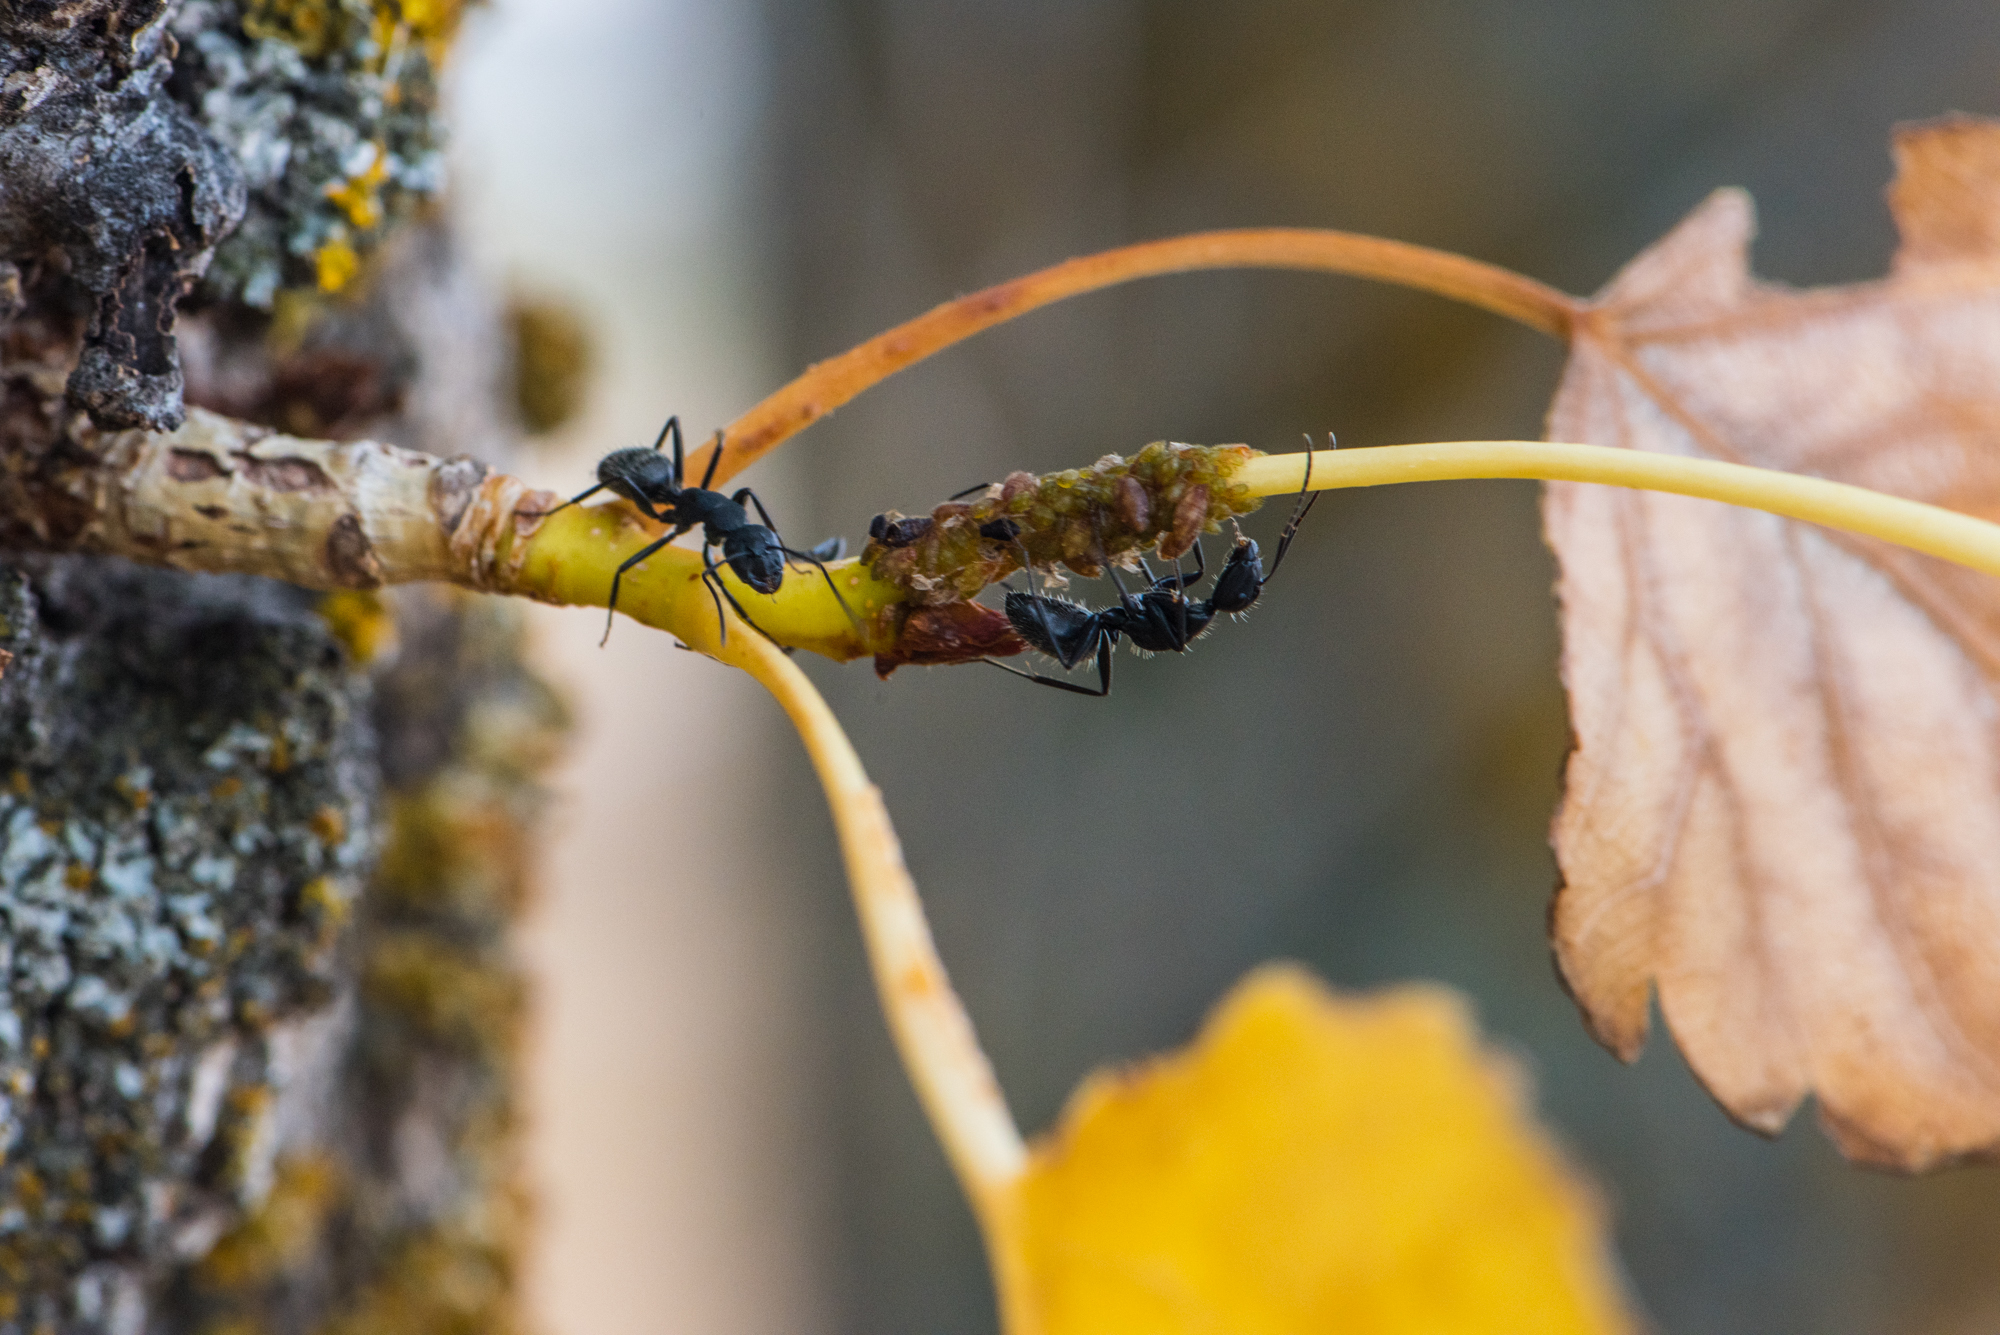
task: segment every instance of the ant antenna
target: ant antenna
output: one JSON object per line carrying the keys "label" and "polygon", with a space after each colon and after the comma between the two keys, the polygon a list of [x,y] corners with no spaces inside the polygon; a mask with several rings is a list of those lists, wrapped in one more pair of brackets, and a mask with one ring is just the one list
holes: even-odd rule
{"label": "ant antenna", "polygon": [[[1282,530],[1269,571],[1263,583],[1267,584],[1276,574],[1301,522],[1322,494],[1310,490],[1312,470],[1312,443],[1309,433],[1304,437],[1307,448],[1304,477],[1298,499],[1292,513]],[[1335,436],[1329,432],[1329,449],[1338,449]]]}

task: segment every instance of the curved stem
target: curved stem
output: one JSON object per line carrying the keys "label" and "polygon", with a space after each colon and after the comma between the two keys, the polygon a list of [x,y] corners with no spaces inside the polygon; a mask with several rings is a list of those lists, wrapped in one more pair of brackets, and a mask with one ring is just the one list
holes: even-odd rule
{"label": "curved stem", "polygon": [[[1875,538],[2000,576],[2000,526],[1959,512],[1826,479],[1711,460],[1591,445],[1524,441],[1474,441],[1313,452],[1311,482],[1314,490],[1460,479],[1505,478],[1592,482],[1688,495],[1764,511]],[[1243,464],[1230,480],[1257,495],[1280,495],[1300,489],[1305,454],[1261,456]]]}
{"label": "curved stem", "polygon": [[738,632],[717,656],[749,672],[778,699],[800,734],[824,788],[834,818],[874,980],[898,1050],[932,1124],[984,1228],[990,1249],[999,1248],[1004,1232],[999,1221],[1011,1207],[1011,1189],[1025,1169],[1026,1149],[971,1023],[944,970],[879,790],[869,781],[858,756],[823,699],[798,667],[758,636]]}
{"label": "curved stem", "polygon": [[[1138,244],[1074,259],[945,303],[842,354],[815,365],[744,414],[727,428],[717,480],[729,479],[764,453],[889,375],[971,335],[1058,300],[1148,276],[1219,268],[1270,268],[1326,272],[1374,279],[1433,292],[1495,312],[1565,340],[1581,301],[1512,271],[1442,251],[1365,235],[1327,230],[1270,228],[1207,232]],[[690,475],[699,476],[714,446],[704,446],[687,461]]]}

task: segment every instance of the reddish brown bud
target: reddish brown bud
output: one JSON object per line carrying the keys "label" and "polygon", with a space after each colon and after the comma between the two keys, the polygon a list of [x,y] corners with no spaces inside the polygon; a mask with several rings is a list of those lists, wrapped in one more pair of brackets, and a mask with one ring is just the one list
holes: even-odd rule
{"label": "reddish brown bud", "polygon": [[1123,523],[1135,533],[1144,532],[1151,518],[1151,508],[1150,499],[1144,487],[1133,477],[1128,474],[1118,479],[1115,490],[1114,503],[1115,512]]}
{"label": "reddish brown bud", "polygon": [[1160,537],[1157,550],[1161,558],[1171,560],[1183,554],[1192,547],[1206,524],[1210,498],[1209,487],[1197,484],[1186,489],[1175,507],[1170,529]]}
{"label": "reddish brown bud", "polygon": [[910,609],[892,650],[876,655],[875,669],[879,677],[886,678],[898,667],[906,664],[939,665],[967,662],[985,657],[1014,655],[1024,651],[1026,646],[1000,611],[973,602],[959,601]]}

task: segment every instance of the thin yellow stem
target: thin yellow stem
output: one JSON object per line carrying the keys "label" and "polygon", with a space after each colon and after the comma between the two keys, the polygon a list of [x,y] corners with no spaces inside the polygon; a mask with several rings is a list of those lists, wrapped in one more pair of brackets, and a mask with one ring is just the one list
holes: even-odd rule
{"label": "thin yellow stem", "polygon": [[[809,649],[841,662],[885,650],[894,644],[894,617],[905,597],[904,590],[875,578],[851,559],[828,563],[827,574],[841,593],[839,600],[815,567],[789,569],[777,595],[764,595],[747,588],[726,564],[716,569],[724,591],[766,632],[789,647]],[[606,605],[614,572],[632,555],[657,540],[665,529],[639,515],[627,502],[572,506],[541,520],[525,538],[502,590],[562,605]],[[704,563],[695,547],[669,545],[626,573],[619,590],[619,613],[645,625],[672,631],[693,647],[702,648],[689,637],[701,624],[714,631],[719,600],[703,580]]]}
{"label": "thin yellow stem", "polygon": [[[2000,526],[1962,513],[1825,479],[1710,460],[1591,445],[1524,441],[1472,441],[1313,452],[1310,483],[1315,490],[1427,481],[1508,478],[1591,482],[1681,494],[1742,506],[1875,538],[2000,576]],[[1231,480],[1265,497],[1298,491],[1304,479],[1305,454],[1260,456],[1242,465]]]}
{"label": "thin yellow stem", "polygon": [[718,657],[749,672],[778,699],[800,734],[828,797],[879,996],[900,1054],[935,1131],[982,1224],[990,1249],[998,1247],[1005,1233],[1000,1219],[1012,1206],[1012,1188],[1025,1169],[1026,1149],[989,1063],[938,956],[921,905],[879,790],[869,781],[858,756],[821,696],[795,664],[758,636],[738,632]]}
{"label": "thin yellow stem", "polygon": [[[965,338],[1052,302],[1144,277],[1221,268],[1268,268],[1324,272],[1367,278],[1425,290],[1492,311],[1559,338],[1567,338],[1581,301],[1512,271],[1450,253],[1388,239],[1331,230],[1269,228],[1206,232],[1142,243],[1073,259],[943,304],[837,356],[817,364],[748,411],[727,428],[717,480],[728,480],[775,446],[886,377]],[[699,448],[686,465],[691,476],[700,476],[713,447]]]}

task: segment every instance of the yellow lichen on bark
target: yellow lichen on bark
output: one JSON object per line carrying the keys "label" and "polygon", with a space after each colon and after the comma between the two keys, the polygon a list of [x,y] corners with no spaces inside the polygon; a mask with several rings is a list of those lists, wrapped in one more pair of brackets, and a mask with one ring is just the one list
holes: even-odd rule
{"label": "yellow lichen on bark", "polygon": [[1594,1195],[1568,1170],[1524,1107],[1523,1081],[1509,1062],[1481,1049],[1463,1003],[1443,988],[1403,987],[1364,997],[1334,995],[1297,967],[1265,966],[1224,1000],[1190,1050],[1123,1072],[1096,1074],[1077,1092],[1056,1133],[1035,1145],[1018,1191],[1015,1291],[1004,1296],[1013,1335],[1095,1335],[1099,1332],[1291,1334],[1298,1332],[1602,1332],[1631,1330]]}

